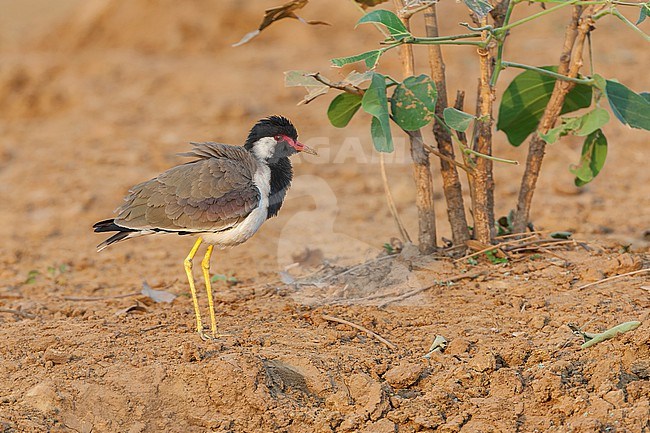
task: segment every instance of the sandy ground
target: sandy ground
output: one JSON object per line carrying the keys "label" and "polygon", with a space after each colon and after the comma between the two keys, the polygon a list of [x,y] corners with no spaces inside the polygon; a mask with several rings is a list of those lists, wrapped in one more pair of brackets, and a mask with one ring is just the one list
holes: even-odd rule
{"label": "sandy ground", "polygon": [[[198,1],[79,1],[0,1],[0,36],[0,402],[0,432],[268,432],[533,432],[650,432],[650,296],[648,274],[639,274],[581,289],[584,284],[649,266],[650,198],[647,135],[612,122],[605,130],[610,142],[608,161],[596,182],[577,192],[567,166],[579,159],[581,142],[569,139],[550,147],[535,201],[533,219],[540,230],[571,230],[581,242],[527,254],[512,254],[508,264],[472,264],[419,256],[408,245],[399,255],[384,256],[382,245],[398,234],[385,204],[378,167],[363,115],[343,131],[330,126],[324,114],[330,97],[300,107],[301,89],[284,89],[282,71],[294,69],[320,71],[335,78],[342,73],[328,68],[328,59],[373,48],[378,36],[370,26],[349,33],[359,14],[347,1],[336,7],[315,0],[301,15],[331,21],[332,27],[313,27],[290,21],[273,25],[251,44],[235,49],[229,46],[258,25],[262,10],[276,2]],[[174,154],[187,150],[189,140],[240,143],[255,120],[275,112],[293,118],[305,143],[319,149],[321,157],[296,159],[294,185],[281,212],[244,246],[215,254],[212,271],[237,281],[215,283],[219,331],[230,334],[217,342],[203,342],[193,333],[194,317],[182,265],[192,240],[172,236],[132,240],[97,254],[94,248],[103,238],[91,232],[92,223],[109,216],[130,186],[184,160]],[[603,20],[594,34],[596,68],[604,76],[614,76],[637,91],[647,90],[650,53],[635,35],[612,20]],[[565,20],[562,14],[527,28],[528,36],[508,45],[508,58],[542,65],[556,62]],[[398,139],[398,151],[387,167],[397,206],[411,234],[416,234],[414,195],[406,149]],[[471,107],[476,63],[471,49],[447,50],[450,93],[463,87]],[[633,319],[643,322],[638,329],[587,350],[566,325],[573,322],[593,333]],[[514,204],[522,167],[497,166],[498,214],[505,214]],[[440,5],[444,33],[460,32],[456,22],[468,20],[462,6],[447,1]],[[524,162],[526,149],[512,149],[498,132],[494,153]],[[140,293],[144,286],[176,295],[172,303],[158,302]],[[447,351],[423,359],[436,334],[449,340]],[[449,237],[443,199],[438,193],[439,237]],[[382,60],[383,71],[399,76],[398,58],[391,55]],[[350,320],[386,339],[387,343],[331,318]],[[432,289],[398,300],[399,295],[430,285]],[[462,275],[454,284],[436,284]],[[503,83],[514,75],[506,70]]]}

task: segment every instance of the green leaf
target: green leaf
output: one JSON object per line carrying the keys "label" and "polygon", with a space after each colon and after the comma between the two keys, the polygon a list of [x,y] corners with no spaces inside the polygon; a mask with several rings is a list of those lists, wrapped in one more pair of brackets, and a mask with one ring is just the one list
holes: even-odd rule
{"label": "green leaf", "polygon": [[565,117],[561,118],[562,124],[550,130],[545,134],[540,133],[540,137],[549,144],[553,144],[561,137],[570,134],[578,136],[586,136],[599,129],[609,121],[610,117],[608,112],[604,109],[598,107],[582,116],[576,117]]}
{"label": "green leaf", "polygon": [[606,83],[606,82],[605,78],[598,74],[593,74],[592,78],[594,81],[594,86],[602,92],[605,93]]}
{"label": "green leaf", "polygon": [[650,103],[650,92],[643,92],[639,94],[644,98],[644,99]]}
{"label": "green leaf", "polygon": [[419,129],[428,124],[434,119],[437,94],[435,83],[426,75],[423,74],[418,76],[412,76],[407,78],[395,88],[391,101],[391,109],[394,121],[402,128],[407,131],[411,131]]}
{"label": "green leaf", "polygon": [[342,93],[334,98],[330,104],[327,113],[329,119],[332,125],[339,128],[345,127],[361,106],[362,96],[360,95],[348,93]]}
{"label": "green leaf", "polygon": [[375,67],[383,51],[378,49],[351,56],[331,59],[332,64],[337,67],[341,67],[345,65],[361,61],[364,61],[368,69],[371,69]]}
{"label": "green leaf", "polygon": [[[497,129],[505,132],[510,143],[514,146],[519,146],[537,127],[544,111],[550,99],[555,83],[555,78],[533,71],[527,70],[518,75],[510,84],[504,93],[499,109]],[[576,111],[591,105],[592,87],[578,83],[567,95],[560,114]],[[542,67],[551,71],[557,71],[557,67]]]}
{"label": "green leaf", "polygon": [[446,124],[451,128],[457,131],[465,132],[471,123],[476,117],[470,114],[456,109],[452,107],[446,107],[443,112],[443,116]]}
{"label": "green leaf", "polygon": [[570,239],[573,233],[568,231],[557,231],[549,234],[550,237],[554,239],[562,239],[566,240]]}
{"label": "green leaf", "polygon": [[641,24],[650,14],[650,2],[648,2],[642,5],[641,4],[640,14],[636,24],[637,25]]}
{"label": "green leaf", "polygon": [[387,10],[383,10],[375,10],[365,15],[358,21],[357,25],[365,23],[377,23],[385,26],[393,39],[400,40],[412,36],[407,29],[398,16],[392,12]]}
{"label": "green leaf", "polygon": [[612,80],[606,80],[606,96],[615,115],[621,122],[628,125],[633,128],[650,130],[650,101],[645,97],[634,92],[622,84]]}
{"label": "green leaf", "polygon": [[583,145],[581,158],[579,164],[570,168],[571,172],[576,175],[575,182],[576,186],[582,186],[591,181],[601,170],[604,165],[607,154],[607,140],[602,131],[598,129],[586,137]]}
{"label": "green leaf", "polygon": [[362,108],[369,114],[373,116],[371,127],[371,134],[375,148],[381,152],[393,152],[393,145],[390,127],[390,119],[388,109],[388,103],[386,93],[386,81],[384,76],[378,73],[374,73],[369,87],[364,94],[362,100]]}
{"label": "green leaf", "polygon": [[373,144],[376,150],[380,152],[384,152],[389,153],[393,151],[392,135],[391,135],[390,131],[377,117],[373,117],[371,123],[371,135],[373,140]]}
{"label": "green leaf", "polygon": [[577,127],[573,131],[576,136],[587,136],[604,126],[610,119],[609,113],[603,108],[598,107],[593,110],[578,118],[579,120]]}
{"label": "green leaf", "polygon": [[471,9],[479,18],[485,17],[493,8],[489,3],[483,0],[463,0],[467,7]]}

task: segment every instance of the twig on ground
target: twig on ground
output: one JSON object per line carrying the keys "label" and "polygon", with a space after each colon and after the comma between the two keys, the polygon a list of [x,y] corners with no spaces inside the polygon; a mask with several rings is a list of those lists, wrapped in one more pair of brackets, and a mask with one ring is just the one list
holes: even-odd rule
{"label": "twig on ground", "polygon": [[488,247],[471,254],[467,255],[455,260],[454,263],[460,262],[465,260],[495,249],[499,249],[505,246],[509,245],[513,245],[518,243],[522,241],[528,240],[537,236],[535,235],[524,238],[506,242],[500,244],[492,245]]}
{"label": "twig on ground", "polygon": [[136,292],[132,293],[124,294],[109,296],[85,297],[77,297],[67,296],[62,299],[70,301],[94,301],[107,300],[125,298],[135,296],[139,296],[143,294],[140,292]]}
{"label": "twig on ground", "polygon": [[551,232],[548,230],[544,230],[546,231],[533,231],[525,233],[519,233],[507,234],[501,235],[496,237],[496,239],[504,239],[516,237],[519,238],[523,235],[538,235],[545,234]]}
{"label": "twig on ground", "polygon": [[140,330],[140,333],[143,333],[158,329],[163,328],[169,326],[168,324],[161,324],[157,325],[146,328]]}
{"label": "twig on ground", "polygon": [[372,337],[376,339],[388,347],[393,350],[397,350],[398,347],[378,334],[362,326],[346,320],[337,317],[323,314],[322,317],[325,320],[342,324],[352,327],[363,332]]}
{"label": "twig on ground", "polygon": [[13,309],[4,308],[0,308],[0,313],[7,313],[16,315],[25,318],[29,318],[31,319],[36,317],[36,315],[22,311]]}
{"label": "twig on ground", "polygon": [[650,268],[647,268],[643,269],[629,272],[622,274],[602,279],[601,280],[584,285],[578,287],[577,290],[579,290],[596,285],[606,282],[637,274],[641,273],[648,272],[650,271]]}
{"label": "twig on ground", "polygon": [[446,285],[447,284],[464,279],[472,279],[477,277],[488,273],[488,271],[486,270],[471,273],[459,274],[442,281],[437,282],[429,286],[412,290],[392,299],[390,299],[379,305],[381,309],[389,304],[403,300],[438,286]]}
{"label": "twig on ground", "polygon": [[570,265],[571,263],[568,259],[560,255],[553,252],[549,249],[541,246],[539,246],[538,249],[546,254],[550,255],[554,257],[563,261],[566,266]]}
{"label": "twig on ground", "polygon": [[[534,246],[537,248],[541,248],[551,246],[570,244],[576,244],[575,240],[549,239],[541,239],[528,242],[524,242],[518,245],[516,244],[504,249],[509,252],[517,252],[528,247]],[[519,240],[523,241],[527,238]]]}

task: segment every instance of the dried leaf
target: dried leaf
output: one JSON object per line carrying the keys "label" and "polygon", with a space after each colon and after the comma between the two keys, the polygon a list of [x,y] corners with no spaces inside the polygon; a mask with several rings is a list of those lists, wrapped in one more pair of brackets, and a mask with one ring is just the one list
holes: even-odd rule
{"label": "dried leaf", "polygon": [[294,70],[285,72],[285,87],[292,87],[301,86],[305,88],[308,92],[300,103],[307,103],[320,96],[328,92],[329,87],[315,79],[309,72]]}
{"label": "dried leaf", "polygon": [[629,321],[631,322],[626,322],[609,329],[601,334],[589,335],[591,337],[586,342],[581,345],[581,348],[587,348],[599,343],[615,337],[619,335],[633,330],[637,328],[642,324],[638,321]]}
{"label": "dried leaf", "polygon": [[310,25],[330,25],[329,23],[317,20],[305,20],[295,14],[294,11],[301,9],[307,4],[309,0],[292,0],[279,6],[265,10],[265,14],[261,23],[257,30],[252,31],[248,33],[238,42],[232,45],[234,48],[240,46],[248,42],[260,34],[263,30],[274,22],[278,21],[285,18],[291,18]]}
{"label": "dried leaf", "polygon": [[127,314],[131,312],[137,311],[138,312],[147,312],[146,307],[139,303],[130,306],[122,309],[115,312],[115,316],[119,316]]}
{"label": "dried leaf", "polygon": [[143,281],[143,287],[141,293],[145,296],[151,298],[154,302],[159,303],[161,302],[170,303],[176,298],[176,295],[166,291],[152,289],[146,281]]}
{"label": "dried leaf", "polygon": [[431,358],[431,355],[436,352],[441,353],[446,349],[448,342],[444,336],[440,335],[436,335],[435,339],[429,349],[428,353],[423,356],[423,358],[427,359]]}
{"label": "dried leaf", "polygon": [[284,271],[280,271],[279,274],[281,280],[283,284],[287,284],[287,285],[296,283],[295,282],[295,280],[288,272]]}
{"label": "dried leaf", "polygon": [[367,9],[365,8],[373,7],[379,4],[386,2],[388,0],[355,0],[356,3],[360,4],[362,8]]}

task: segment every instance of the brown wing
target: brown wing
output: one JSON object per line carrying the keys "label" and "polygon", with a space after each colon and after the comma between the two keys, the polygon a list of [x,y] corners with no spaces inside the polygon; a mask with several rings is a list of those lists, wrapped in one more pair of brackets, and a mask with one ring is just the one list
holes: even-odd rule
{"label": "brown wing", "polygon": [[180,232],[201,232],[226,230],[244,219],[260,202],[260,193],[252,180],[257,167],[255,159],[244,148],[212,143],[196,144],[193,151],[183,155],[197,157],[202,159],[175,167],[148,181],[134,186],[119,209],[115,223],[123,227],[142,230],[147,229]]}

